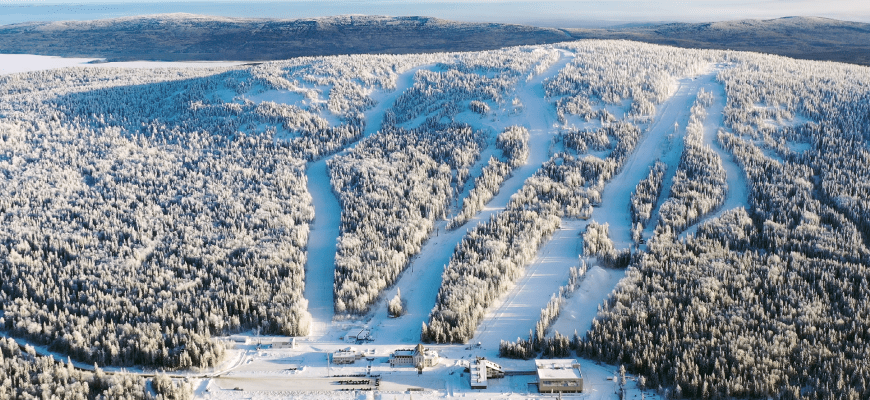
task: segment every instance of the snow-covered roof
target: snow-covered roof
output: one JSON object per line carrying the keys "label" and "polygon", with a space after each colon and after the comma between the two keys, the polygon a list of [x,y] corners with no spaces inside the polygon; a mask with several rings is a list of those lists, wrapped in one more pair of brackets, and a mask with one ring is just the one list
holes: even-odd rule
{"label": "snow-covered roof", "polygon": [[579,379],[583,378],[579,369],[579,365],[574,359],[553,359],[551,360],[535,360],[535,362],[538,372],[539,379],[557,379],[561,380],[574,379]]}

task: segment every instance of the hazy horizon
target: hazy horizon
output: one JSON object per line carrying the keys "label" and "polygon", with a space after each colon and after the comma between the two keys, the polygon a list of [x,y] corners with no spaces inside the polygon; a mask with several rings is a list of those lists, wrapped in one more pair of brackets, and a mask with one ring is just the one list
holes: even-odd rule
{"label": "hazy horizon", "polygon": [[230,17],[275,18],[286,19],[321,17],[350,14],[405,16],[428,16],[460,21],[511,23],[556,27],[589,27],[639,23],[682,22],[706,22],[753,18],[758,19],[769,19],[793,16],[813,16],[860,22],[870,22],[870,3],[854,1],[814,2],[808,1],[698,1],[689,3],[672,1],[588,1],[563,1],[557,0],[520,2],[514,1],[447,1],[433,0],[408,2],[389,0],[367,1],[326,1],[298,0],[286,2],[263,0],[252,2],[212,1],[196,0],[147,2],[118,0],[114,1],[84,0],[47,2],[0,0],[0,25],[28,22],[102,19],[151,14],[181,12]]}

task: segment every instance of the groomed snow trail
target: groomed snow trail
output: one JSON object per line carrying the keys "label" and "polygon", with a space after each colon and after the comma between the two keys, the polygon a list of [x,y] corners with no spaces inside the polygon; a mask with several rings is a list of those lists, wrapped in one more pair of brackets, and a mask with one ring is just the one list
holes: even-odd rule
{"label": "groomed snow trail", "polygon": [[526,269],[524,274],[509,293],[503,297],[504,301],[492,308],[476,331],[472,343],[480,342],[491,356],[497,355],[498,345],[501,340],[515,340],[519,337],[525,340],[539,319],[541,309],[545,308],[550,299],[550,294],[558,293],[559,287],[567,283],[570,267],[580,265],[578,255],[582,251],[579,236],[589,222],[588,220],[563,219],[560,227],[538,252],[537,257]]}
{"label": "groomed snow trail", "polygon": [[705,221],[717,218],[727,211],[740,207],[750,209],[748,201],[748,187],[745,174],[733,159],[732,155],[723,149],[716,139],[719,128],[724,126],[724,116],[723,112],[726,102],[726,94],[723,86],[713,81],[706,89],[714,94],[714,102],[707,110],[707,117],[704,123],[704,143],[716,152],[722,160],[722,165],[726,172],[726,181],[727,185],[726,196],[722,206],[681,233],[680,237],[684,238],[689,234],[694,235],[699,225]]}
{"label": "groomed snow trail", "polygon": [[[521,125],[526,127],[530,134],[530,154],[527,163],[515,169],[511,177],[505,180],[498,194],[489,201],[484,209],[463,225],[451,231],[446,230],[446,221],[437,221],[435,234],[429,238],[393,287],[385,291],[380,301],[374,306],[369,323],[375,338],[378,342],[411,343],[419,342],[422,323],[427,322],[441,285],[444,268],[449,262],[457,245],[471,228],[495,214],[504,210],[512,194],[520,190],[526,179],[533,175],[550,156],[550,146],[556,131],[553,126],[556,120],[555,112],[545,98],[542,83],[545,79],[555,76],[573,57],[572,53],[562,51],[562,58],[529,82],[520,80],[517,96],[526,108],[518,115],[500,116],[498,124],[486,126],[499,133],[506,126]],[[386,303],[395,296],[397,290],[401,291],[401,296],[406,302],[406,314],[399,318],[387,318]],[[481,129],[476,124],[470,123],[474,129]],[[479,162],[485,163],[489,157]]]}
{"label": "groomed snow trail", "polygon": [[[631,230],[630,198],[638,183],[647,176],[656,159],[661,159],[669,165],[668,172],[672,178],[682,149],[682,136],[675,135],[675,123],[679,125],[679,135],[684,134],[692,106],[702,85],[715,78],[715,72],[697,77],[681,79],[677,90],[670,99],[660,106],[654,121],[643,136],[619,173],[608,182],[602,193],[602,206],[594,211],[592,219],[600,223],[609,223],[609,233],[617,250],[632,247]],[[661,195],[666,197],[670,186],[664,186]],[[676,161],[672,161],[673,154],[676,154]]]}
{"label": "groomed snow trail", "polygon": [[[334,314],[334,303],[333,294],[336,247],[340,229],[341,206],[332,188],[331,181],[326,163],[335,155],[308,164],[307,173],[308,190],[312,197],[316,217],[310,226],[307,261],[305,268],[305,287],[304,296],[308,301],[308,309],[312,317],[312,326],[309,337],[320,338],[330,330]],[[415,72],[429,66],[419,66],[406,71],[397,78],[396,89],[391,92],[382,92],[371,97],[378,102],[376,106],[366,112],[366,127],[363,136],[369,137],[380,129],[385,111],[392,106],[397,98],[412,85]],[[354,147],[358,141],[345,148],[344,152]]]}
{"label": "groomed snow trail", "polygon": [[324,330],[323,324],[327,324],[332,321],[334,314],[333,288],[334,280],[334,266],[337,240],[339,233],[341,206],[332,189],[325,158],[310,164],[307,169],[308,189],[311,195],[315,213],[315,219],[310,225],[307,260],[305,270],[305,285],[304,296],[308,301],[308,309],[312,316],[312,327],[310,335],[314,335]]}

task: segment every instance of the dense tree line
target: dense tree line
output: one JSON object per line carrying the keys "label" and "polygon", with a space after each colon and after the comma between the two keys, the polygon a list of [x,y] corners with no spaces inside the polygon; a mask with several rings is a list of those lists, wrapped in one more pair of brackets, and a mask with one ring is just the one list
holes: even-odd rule
{"label": "dense tree line", "polygon": [[616,160],[609,156],[605,161],[591,155],[580,159],[565,153],[558,153],[545,163],[537,173],[527,180],[519,192],[513,195],[506,209],[470,231],[459,244],[442,276],[442,285],[428,324],[424,324],[421,336],[424,341],[447,342],[465,342],[472,337],[477,326],[485,315],[487,308],[521,276],[526,265],[533,260],[542,243],[558,228],[562,217],[582,217],[593,202],[600,202],[600,189],[616,173],[636,142],[639,130],[629,123],[620,123],[604,128],[618,143],[612,154]]}
{"label": "dense tree line", "polygon": [[551,46],[520,46],[495,50],[474,52],[458,53],[456,59],[451,62],[440,64],[440,68],[457,70],[461,72],[482,74],[488,76],[497,76],[515,80],[519,78],[525,78],[530,74],[539,74],[548,68],[559,59],[560,55],[559,51]]}
{"label": "dense tree line", "polygon": [[[342,204],[342,222],[336,257],[335,310],[339,313],[361,314],[367,311],[384,289],[392,285],[432,231],[435,218],[444,218],[450,201],[456,199],[486,143],[485,132],[472,131],[468,126],[452,122],[452,118],[473,101],[503,102],[520,78],[550,57],[553,51],[522,47],[486,52],[457,54],[455,58],[439,63],[434,71],[421,69],[415,73],[413,85],[400,96],[386,113],[379,133],[362,142],[347,155],[338,156],[329,163],[333,186]],[[507,164],[520,164],[528,158],[528,133],[525,128],[511,127],[495,141],[503,150]],[[504,170],[494,162],[483,180],[500,186],[504,178],[497,178],[494,173]]]}
{"label": "dense tree line", "polygon": [[174,382],[173,379],[166,375],[161,373],[154,376],[150,382],[152,390],[156,393],[155,400],[193,400],[193,389],[189,380],[186,378],[178,382]]}
{"label": "dense tree line", "polygon": [[[446,55],[363,56],[299,59],[236,70],[161,69],[157,70],[73,69],[0,76],[2,146],[5,196],[0,200],[2,271],[3,329],[84,361],[118,365],[149,365],[176,368],[214,365],[223,355],[223,346],[210,340],[211,336],[255,328],[264,333],[307,335],[309,318],[302,295],[308,222],[314,217],[300,159],[311,159],[334,151],[360,136],[365,125],[362,113],[375,103],[368,94],[372,88],[395,89],[397,76],[413,67],[450,58]],[[275,91],[299,94],[303,101],[292,104],[250,100],[263,93]]]}
{"label": "dense tree line", "polygon": [[632,233],[633,239],[636,243],[640,241],[642,232],[651,219],[653,211],[659,199],[661,193],[665,175],[667,171],[668,165],[660,161],[656,161],[654,165],[650,167],[650,172],[647,177],[642,180],[637,184],[634,192],[632,192],[630,200],[630,211],[632,222]]}
{"label": "dense tree line", "polygon": [[449,69],[445,71],[421,70],[416,72],[414,85],[399,97],[391,109],[395,117],[395,123],[400,124],[440,111],[438,118],[444,117],[451,118],[461,110],[458,104],[468,101],[482,101],[503,102],[508,91],[515,85],[516,81],[503,77],[496,77],[492,78],[474,73],[462,72],[456,69]]}
{"label": "dense tree line", "polygon": [[602,151],[611,150],[613,145],[610,138],[604,129],[570,129],[565,131],[560,132],[559,138],[567,149],[573,150],[581,154],[591,150],[598,152]]}
{"label": "dense tree line", "polygon": [[95,373],[74,368],[71,362],[61,363],[48,356],[37,356],[32,347],[26,346],[24,352],[13,339],[0,338],[0,398],[13,400],[42,398],[63,399],[116,399],[121,398],[145,400],[162,398],[147,395],[145,388],[145,380],[129,373],[117,373],[109,375],[97,367]]}
{"label": "dense tree line", "polygon": [[508,164],[513,168],[523,165],[527,162],[529,155],[529,132],[525,127],[519,126],[510,126],[497,136],[496,141],[496,147],[501,150]]}
{"label": "dense tree line", "polygon": [[[426,341],[445,342],[464,342],[470,339],[489,306],[521,275],[526,264],[533,259],[538,248],[556,228],[562,216],[588,217],[592,204],[600,204],[600,193],[605,183],[618,172],[635,147],[642,131],[626,120],[602,125],[602,133],[616,142],[605,159],[589,156],[579,159],[566,154],[556,154],[514,195],[506,210],[474,228],[460,243],[442,277],[442,285],[428,324],[423,324],[421,338]],[[659,103],[667,97],[671,82],[678,76],[701,71],[716,52],[695,52],[618,42],[579,42],[566,45],[578,57],[554,78],[544,83],[545,93],[548,97],[583,96],[591,100],[614,103],[628,97],[636,103],[644,101]],[[628,253],[617,255],[612,261],[617,264],[628,262]]]}
{"label": "dense tree line", "polygon": [[469,104],[469,108],[471,111],[481,115],[487,115],[490,111],[489,105],[485,102],[477,100],[472,100]]}
{"label": "dense tree line", "polygon": [[[305,57],[284,61],[265,63],[250,69],[253,81],[251,93],[255,94],[267,90],[277,90],[297,94],[305,99],[305,108],[285,114],[284,120],[270,121],[285,126],[292,150],[300,157],[311,160],[336,152],[360,138],[366,127],[365,112],[377,103],[370,95],[374,90],[391,91],[396,90],[398,76],[414,68],[428,64],[443,63],[454,59],[455,55],[439,53],[411,55],[355,55],[328,57]],[[321,122],[318,118],[334,122],[329,126],[315,125],[316,130],[309,128],[310,123],[302,129],[296,127],[299,120],[306,118]],[[313,116],[308,117],[306,111]]]}
{"label": "dense tree line", "polygon": [[517,167],[526,163],[529,155],[529,133],[524,127],[510,126],[496,137],[496,147],[500,149],[506,161],[503,162],[492,157],[483,168],[480,175],[474,181],[474,185],[467,197],[462,200],[462,207],[459,213],[451,219],[447,225],[447,229],[454,229],[464,224],[481,210],[497,194],[504,181],[511,176],[512,171]]}
{"label": "dense tree line", "polygon": [[636,117],[651,116],[655,111],[655,106],[669,97],[672,83],[679,77],[697,75],[721,54],[714,51],[680,49],[637,43],[613,41],[579,41],[563,44],[565,48],[575,53],[574,61],[560,71],[557,77],[546,82],[544,88],[547,96],[560,99],[556,102],[559,119],[564,122],[565,115],[577,115],[586,119],[603,119],[610,114],[601,108],[599,102],[607,104],[619,104],[626,100],[631,100],[629,115]]}
{"label": "dense tree line", "polygon": [[336,257],[335,284],[335,308],[338,313],[365,313],[379,296],[382,290],[392,285],[433,229],[435,218],[444,218],[448,204],[456,196],[455,187],[461,187],[470,167],[476,162],[485,143],[485,135],[465,125],[453,124],[440,124],[432,120],[427,124],[411,130],[385,126],[384,130],[362,142],[346,155],[340,155],[328,161],[332,183],[343,208]]}
{"label": "dense tree line", "polygon": [[513,170],[510,165],[491,156],[486,166],[482,168],[480,176],[475,178],[473,187],[465,198],[462,199],[462,209],[447,223],[447,229],[455,229],[463,225],[484,208],[485,205],[497,194],[504,180],[510,177]]}

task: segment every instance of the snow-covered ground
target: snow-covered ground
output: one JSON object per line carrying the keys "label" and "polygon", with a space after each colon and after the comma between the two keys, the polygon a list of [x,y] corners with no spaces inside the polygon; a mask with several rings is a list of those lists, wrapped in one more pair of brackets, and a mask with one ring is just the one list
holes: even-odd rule
{"label": "snow-covered ground", "polygon": [[319,336],[327,329],[327,325],[331,323],[334,313],[333,289],[336,242],[339,232],[341,209],[340,204],[332,189],[326,164],[327,158],[308,164],[307,172],[308,190],[311,195],[315,213],[315,219],[310,225],[305,278],[305,290],[304,295],[308,302],[308,309],[312,316],[312,336]]}
{"label": "snow-covered ground", "polygon": [[[597,316],[598,307],[610,294],[619,282],[625,275],[625,270],[604,268],[596,265],[588,268],[586,275],[570,297],[566,298],[561,308],[560,315],[549,329],[549,336],[553,336],[555,332],[571,337],[576,332],[582,336],[591,328],[592,322]],[[592,260],[586,259],[587,265],[592,265]]]}
{"label": "snow-covered ground", "polygon": [[100,59],[88,58],[67,58],[47,56],[20,54],[0,54],[0,75],[23,72],[47,70],[68,67],[92,67],[135,68],[197,68],[228,67],[246,64],[246,62],[225,61],[215,62],[165,62],[143,61],[121,62],[103,62],[91,63]]}
{"label": "snow-covered ground", "polygon": [[[252,345],[244,345],[235,351],[251,355],[238,367],[223,374],[196,382],[196,397],[208,399],[358,399],[362,398],[399,399],[429,399],[458,397],[476,399],[502,398],[507,399],[556,399],[558,395],[537,393],[535,375],[518,375],[489,380],[488,389],[474,390],[469,389],[469,377],[465,369],[474,358],[485,354],[481,349],[462,345],[437,345],[430,347],[438,352],[441,358],[437,366],[425,369],[421,375],[411,367],[389,367],[389,354],[401,346],[390,345],[364,344],[354,348],[364,355],[353,364],[337,365],[326,362],[328,353],[348,345],[303,344],[294,349],[257,349]],[[618,373],[618,367],[580,359],[579,362],[584,379],[584,392],[580,394],[564,394],[561,398],[576,399],[618,399],[614,378]],[[535,371],[533,360],[515,360],[487,357],[510,371]],[[626,387],[629,399],[641,396],[637,385],[630,375]],[[653,392],[645,391],[646,398],[657,399]],[[350,380],[367,382],[349,384],[340,382]],[[376,378],[380,381],[378,386],[373,385]]]}
{"label": "snow-covered ground", "polygon": [[[474,341],[479,341],[497,349],[497,343],[501,340],[511,341],[528,336],[529,329],[533,329],[550,297],[544,293],[555,294],[566,281],[569,268],[578,265],[582,248],[579,236],[589,222],[563,220],[563,226],[544,246],[517,286],[503,299],[503,303],[491,311],[478,329]],[[625,249],[631,245],[629,204],[631,194],[639,181],[646,177],[650,167],[658,157],[676,165],[680,156],[682,139],[673,135],[675,121],[685,127],[689,117],[689,111],[701,85],[715,77],[712,73],[699,78],[686,78],[681,80],[672,97],[658,108],[655,119],[622,169],[605,187],[602,196],[602,206],[594,209],[592,219],[610,224],[610,234],[617,248]],[[591,327],[592,321],[597,316],[597,307],[612,291],[625,274],[624,270],[604,269],[596,265],[595,260],[588,259],[589,271],[580,286],[562,307],[562,312],[550,329],[550,333],[557,331],[564,335],[571,335],[575,330],[581,334]]]}
{"label": "snow-covered ground", "polygon": [[[553,293],[567,282],[569,268],[579,264],[580,235],[589,221],[564,219],[561,227],[543,247],[518,283],[485,318],[471,343],[481,342],[483,346],[436,345],[443,358],[440,365],[419,375],[412,369],[391,368],[385,361],[396,348],[409,348],[419,340],[420,327],[434,306],[444,267],[468,229],[504,209],[511,198],[554,152],[553,139],[558,129],[555,109],[543,93],[542,81],[556,75],[575,55],[562,50],[560,59],[542,73],[518,85],[515,96],[523,106],[521,113],[506,107],[483,117],[466,112],[456,118],[476,128],[499,132],[511,124],[524,126],[530,131],[530,155],[527,163],[517,168],[486,207],[464,225],[450,232],[445,229],[446,221],[437,221],[436,230],[394,286],[385,293],[369,315],[359,320],[335,320],[333,304],[334,259],[342,209],[332,189],[326,164],[328,157],[308,164],[307,176],[316,216],[309,235],[305,296],[314,322],[310,336],[297,339],[298,347],[292,350],[259,349],[249,344],[230,351],[224,363],[214,370],[194,373],[190,376],[213,376],[197,382],[197,398],[210,398],[411,398],[408,388],[422,388],[424,392],[412,392],[415,398],[458,397],[481,398],[553,398],[536,392],[533,376],[515,376],[491,382],[489,390],[471,392],[464,368],[475,356],[485,356],[513,370],[533,370],[532,361],[498,359],[498,341],[526,337]],[[675,121],[684,128],[699,87],[712,83],[713,74],[682,80],[671,99],[659,107],[655,120],[622,170],[605,188],[602,207],[594,209],[593,220],[610,223],[610,233],[619,249],[630,246],[628,202],[635,185],[644,178],[655,159],[663,156],[672,167],[678,161],[682,139],[673,135]],[[568,335],[588,329],[602,300],[608,296],[625,273],[621,270],[602,269],[589,260],[590,269],[572,296],[568,298],[551,330]],[[0,55],[0,74],[77,65],[110,67],[229,66],[242,63],[116,63],[86,64],[90,59],[19,58],[19,71],[6,66],[10,56]],[[612,378],[617,368],[580,359],[587,389],[584,394],[563,398],[616,399]],[[414,68],[400,75],[394,92],[376,91],[372,96],[378,104],[366,112],[366,137],[379,130],[384,113],[413,82],[415,71],[432,65]],[[363,327],[370,328],[375,342],[358,345],[367,356],[352,366],[327,366],[326,354],[348,346],[341,338],[346,332]],[[334,375],[381,374],[381,385],[377,392],[338,392]],[[396,319],[387,318],[386,303],[399,289],[402,293],[408,314]],[[706,124],[721,125],[721,109],[724,105],[723,89],[717,85],[716,100]],[[269,92],[259,94],[259,100],[298,102],[301,96]],[[480,170],[494,150],[486,149],[472,174]],[[608,110],[618,117],[631,104],[623,104]],[[735,183],[726,162],[729,179],[729,200]],[[745,202],[745,181],[743,194],[733,193]],[[633,388],[628,397],[641,395]]]}

